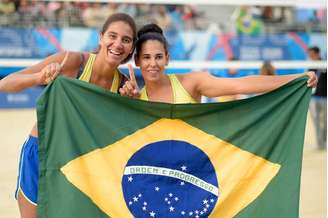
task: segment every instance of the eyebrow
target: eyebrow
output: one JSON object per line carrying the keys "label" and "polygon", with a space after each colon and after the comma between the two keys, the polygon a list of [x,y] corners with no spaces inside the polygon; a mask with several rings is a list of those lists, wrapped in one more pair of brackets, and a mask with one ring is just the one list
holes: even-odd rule
{"label": "eyebrow", "polygon": [[[164,56],[164,54],[162,53],[158,53],[153,55],[157,56]],[[151,56],[151,54],[147,53],[143,53],[142,56]]]}
{"label": "eyebrow", "polygon": [[132,41],[132,38],[129,36],[126,35],[121,38],[127,38]]}
{"label": "eyebrow", "polygon": [[[119,34],[117,32],[109,31],[108,34],[112,34],[117,35]],[[127,35],[125,35],[121,38],[127,38],[131,40],[133,39],[129,36]]]}

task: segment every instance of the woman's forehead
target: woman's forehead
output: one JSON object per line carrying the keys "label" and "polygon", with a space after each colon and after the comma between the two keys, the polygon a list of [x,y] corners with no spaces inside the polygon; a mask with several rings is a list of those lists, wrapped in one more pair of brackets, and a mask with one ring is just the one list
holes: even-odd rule
{"label": "woman's forehead", "polygon": [[107,32],[124,33],[129,35],[129,36],[133,37],[133,31],[130,25],[127,23],[123,21],[115,21],[111,23],[106,30],[106,32]]}

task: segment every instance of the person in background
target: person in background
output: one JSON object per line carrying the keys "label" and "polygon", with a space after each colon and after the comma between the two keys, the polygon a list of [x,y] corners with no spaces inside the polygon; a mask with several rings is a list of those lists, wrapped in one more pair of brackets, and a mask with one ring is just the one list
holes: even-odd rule
{"label": "person in background", "polygon": [[[318,83],[316,88],[314,91],[311,103],[311,108],[310,106],[312,116],[314,120],[316,132],[317,141],[317,145],[319,149],[326,149],[327,137],[327,69],[310,69],[310,71],[314,71],[318,77]],[[316,61],[321,61],[320,51],[319,47],[315,46],[308,49],[308,55],[311,60]]]}
{"label": "person in background", "polygon": [[260,70],[259,74],[262,75],[276,75],[275,70],[275,69],[272,65],[270,61],[265,61],[261,67]]}
{"label": "person in background", "polygon": [[[246,95],[238,94],[233,95],[221,96],[214,98],[218,101],[216,102],[224,102],[237,100],[242,99],[246,97]],[[240,77],[240,73],[238,68],[230,66],[227,70],[226,78],[236,78]],[[237,61],[237,58],[234,56],[230,56],[228,59],[228,61]]]}

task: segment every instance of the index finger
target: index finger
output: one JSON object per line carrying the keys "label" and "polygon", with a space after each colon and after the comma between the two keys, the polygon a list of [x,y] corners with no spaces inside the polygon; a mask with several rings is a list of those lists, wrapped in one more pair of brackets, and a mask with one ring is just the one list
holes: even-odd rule
{"label": "index finger", "polygon": [[133,68],[131,64],[128,64],[128,67],[130,79],[131,81],[136,82],[136,80]]}

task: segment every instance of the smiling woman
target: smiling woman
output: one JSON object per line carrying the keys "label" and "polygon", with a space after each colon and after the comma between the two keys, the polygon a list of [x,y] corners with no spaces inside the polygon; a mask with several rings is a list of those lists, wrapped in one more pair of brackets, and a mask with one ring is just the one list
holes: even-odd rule
{"label": "smiling woman", "polygon": [[171,103],[193,103],[200,102],[201,96],[214,97],[241,94],[252,94],[268,92],[281,86],[296,78],[308,76],[308,87],[315,87],[317,82],[316,76],[313,72],[309,72],[302,74],[297,74],[278,76],[250,76],[238,78],[223,78],[215,77],[206,72],[193,72],[179,75],[173,74],[169,75],[165,74],[165,68],[169,61],[168,45],[161,28],[155,24],[149,24],[144,26],[139,30],[136,45],[135,63],[140,69],[145,82],[145,87],[138,94],[138,87],[134,77],[133,67],[129,67],[131,81],[126,81],[125,85],[120,89],[121,95],[136,96],[139,94],[142,100],[146,100]]}
{"label": "smiling woman", "polygon": [[[132,56],[134,49],[134,43],[136,39],[136,26],[134,21],[128,14],[118,13],[110,16],[105,23],[100,33],[99,51],[96,54],[92,53],[66,52],[55,54],[48,57],[40,63],[18,72],[11,74],[0,81],[0,92],[17,92],[38,85],[46,85],[55,79],[58,75],[62,75],[74,78],[97,85],[109,91],[116,93],[125,78],[117,69],[119,65],[128,61]],[[20,208],[21,216],[28,218],[36,217],[37,196],[38,186],[38,134],[36,124],[32,130],[22,149],[20,164],[19,169],[20,169],[16,194]]]}

